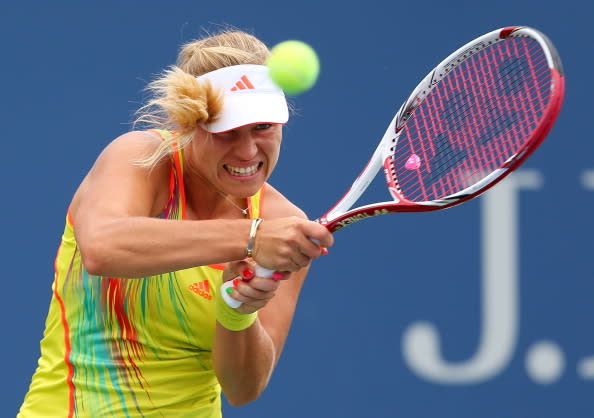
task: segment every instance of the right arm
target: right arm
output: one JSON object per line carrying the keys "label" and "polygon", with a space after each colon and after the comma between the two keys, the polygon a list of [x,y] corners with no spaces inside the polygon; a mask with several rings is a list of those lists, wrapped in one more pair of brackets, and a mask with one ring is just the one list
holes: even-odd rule
{"label": "right arm", "polygon": [[[123,135],[108,145],[98,158],[95,164],[74,197],[70,210],[76,237],[85,266],[90,274],[117,277],[142,277],[196,266],[225,262],[243,257],[249,231],[249,220],[185,221],[153,218],[164,208],[168,196],[170,161],[165,161],[152,169],[134,165],[133,161],[145,156],[156,147],[156,138],[141,132],[132,132]],[[221,235],[229,237],[221,240]]]}
{"label": "right arm", "polygon": [[[194,221],[161,219],[155,218],[163,208],[168,197],[170,164],[167,160],[151,169],[134,165],[133,161],[145,156],[157,146],[159,140],[144,132],[131,132],[121,136],[106,147],[76,193],[70,208],[70,213],[84,265],[90,274],[115,277],[143,277],[203,265],[223,263],[244,258],[251,221],[243,219],[223,219]],[[275,237],[260,243],[262,256],[257,260],[267,267],[280,270],[296,270],[289,258],[297,256],[293,243],[282,237],[287,234],[292,239],[307,240],[308,235],[315,238],[325,234],[316,223],[294,218],[267,221],[266,229]],[[312,251],[310,256],[315,257],[319,255]]]}

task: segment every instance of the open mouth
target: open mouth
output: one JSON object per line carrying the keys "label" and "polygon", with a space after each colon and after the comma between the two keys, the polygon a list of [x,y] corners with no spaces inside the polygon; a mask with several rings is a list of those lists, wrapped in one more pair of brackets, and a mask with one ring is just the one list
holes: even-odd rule
{"label": "open mouth", "polygon": [[258,170],[262,164],[263,163],[258,163],[248,167],[236,167],[228,165],[224,165],[224,167],[231,175],[239,177],[247,177],[255,174]]}

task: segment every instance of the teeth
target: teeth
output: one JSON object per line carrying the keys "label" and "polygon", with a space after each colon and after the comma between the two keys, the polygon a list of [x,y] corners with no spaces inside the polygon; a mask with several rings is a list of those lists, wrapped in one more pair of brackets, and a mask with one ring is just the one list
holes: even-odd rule
{"label": "teeth", "polygon": [[258,164],[256,164],[250,167],[234,167],[227,165],[225,167],[232,175],[239,176],[248,176],[252,175],[256,172],[258,168]]}

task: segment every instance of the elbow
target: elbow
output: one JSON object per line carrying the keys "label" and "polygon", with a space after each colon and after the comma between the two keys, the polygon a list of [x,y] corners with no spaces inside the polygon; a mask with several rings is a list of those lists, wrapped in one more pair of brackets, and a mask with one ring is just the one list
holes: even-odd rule
{"label": "elbow", "polygon": [[245,399],[234,398],[227,396],[226,397],[228,404],[234,407],[239,407],[244,405],[256,399],[249,400]]}
{"label": "elbow", "polygon": [[227,401],[230,405],[236,407],[244,405],[254,401],[258,399],[267,387],[269,380],[269,376],[260,378],[253,376],[249,379],[231,382],[220,382]]}
{"label": "elbow", "polygon": [[98,243],[93,244],[84,245],[79,245],[82,263],[88,274],[95,276],[108,276],[108,258],[105,246]]}
{"label": "elbow", "polygon": [[227,401],[231,406],[236,407],[242,406],[258,399],[262,393],[265,387],[260,388],[256,387],[259,385],[255,385],[254,387],[248,388],[244,388],[236,393],[230,393],[224,392]]}

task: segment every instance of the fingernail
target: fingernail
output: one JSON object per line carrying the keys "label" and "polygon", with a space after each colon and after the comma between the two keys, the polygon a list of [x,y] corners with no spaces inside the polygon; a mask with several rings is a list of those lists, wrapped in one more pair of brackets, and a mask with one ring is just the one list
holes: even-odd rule
{"label": "fingernail", "polygon": [[241,272],[242,278],[248,280],[253,278],[255,274],[254,271],[248,268],[246,268]]}
{"label": "fingernail", "polygon": [[328,249],[325,247],[321,247],[321,251],[323,255],[327,255],[328,253]]}
{"label": "fingernail", "polygon": [[225,288],[226,293],[231,294],[233,293],[233,289],[230,287],[226,289]]}
{"label": "fingernail", "polygon": [[283,276],[283,274],[279,272],[274,272],[271,277],[272,277],[272,279],[276,280],[280,280]]}
{"label": "fingernail", "polygon": [[239,283],[239,279],[235,278],[237,279],[233,279],[233,286],[236,287],[237,287]]}

